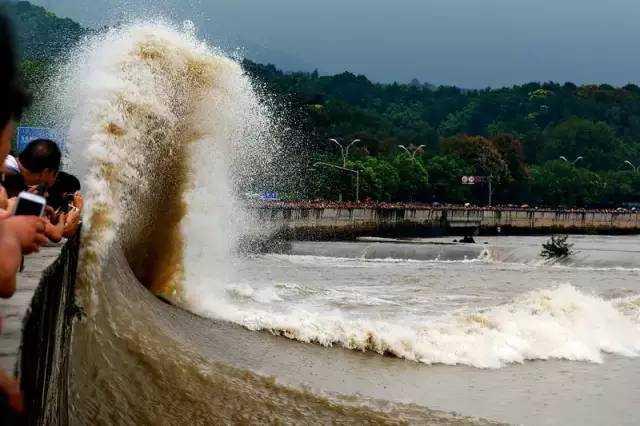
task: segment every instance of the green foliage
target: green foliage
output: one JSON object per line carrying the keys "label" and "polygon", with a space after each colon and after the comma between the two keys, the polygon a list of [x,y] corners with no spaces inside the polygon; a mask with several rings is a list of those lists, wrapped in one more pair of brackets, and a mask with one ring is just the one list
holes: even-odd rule
{"label": "green foliage", "polygon": [[537,203],[545,205],[570,207],[575,206],[581,207],[598,204],[603,195],[605,187],[603,179],[597,174],[584,168],[579,168],[574,165],[561,160],[554,160],[539,166],[533,166],[531,170],[531,180],[532,198]]}
{"label": "green foliage", "polygon": [[[381,199],[458,202],[485,203],[488,189],[480,186],[469,188],[461,185],[460,178],[464,174],[492,176],[495,201],[570,206],[608,206],[640,200],[640,194],[630,172],[620,173],[626,160],[640,162],[640,89],[632,85],[617,89],[607,85],[579,87],[573,84],[533,83],[501,89],[473,90],[414,84],[373,84],[361,76],[346,73],[335,76],[300,73],[284,73],[271,66],[265,66],[245,61],[245,67],[250,75],[263,83],[271,92],[312,105],[303,121],[313,129],[305,145],[308,150],[317,153],[335,153],[334,147],[325,141],[331,137],[363,140],[354,155],[378,157],[378,163],[392,161],[398,156],[397,145],[425,146],[423,155],[418,156],[416,163],[395,160],[395,168],[400,179],[398,192],[372,191],[370,196]],[[584,159],[573,165],[558,161],[561,155],[572,161],[580,155]],[[415,177],[424,175],[412,170],[419,165],[424,169],[428,184]],[[369,173],[369,183],[380,180]],[[389,187],[397,186],[393,174]]]}
{"label": "green foliage", "polygon": [[567,243],[568,235],[563,235],[559,236],[553,235],[549,241],[543,243],[542,247],[541,256],[548,260],[557,259],[565,259],[573,254],[572,247],[573,249],[573,244]]}
{"label": "green foliage", "polygon": [[427,161],[425,167],[429,174],[429,188],[431,197],[425,201],[431,201],[461,203],[472,200],[471,187],[460,184],[462,176],[473,174],[472,167],[458,157],[454,156],[440,155],[431,158]]}
{"label": "green foliage", "polygon": [[577,117],[573,117],[551,128],[544,151],[546,160],[556,159],[563,155],[572,160],[582,155],[584,164],[579,164],[593,170],[609,170],[620,167],[624,160],[624,147],[621,139],[616,136],[614,131],[604,122],[595,122]]}
{"label": "green foliage", "polygon": [[[351,149],[348,167],[361,173],[361,197],[384,201],[424,201],[485,203],[488,189],[484,186],[469,187],[461,184],[460,176],[472,174],[492,176],[495,202],[523,202],[550,205],[579,206],[618,206],[623,203],[640,201],[640,177],[623,162],[640,163],[640,88],[632,84],[619,88],[604,84],[579,86],[571,83],[531,83],[500,89],[471,90],[413,82],[409,84],[381,84],[372,82],[364,76],[347,72],[332,76],[322,76],[317,73],[286,73],[271,65],[262,65],[245,59],[243,66],[259,90],[267,94],[284,119],[279,125],[289,129],[285,150],[275,177],[263,184],[296,198],[355,198],[355,178],[353,174],[325,167],[311,167],[316,160],[342,165],[335,145],[327,142],[328,138],[337,138],[343,141],[362,140]],[[21,70],[25,81],[33,93],[39,93],[59,56],[70,50],[88,31],[73,21],[61,18],[29,3],[0,1],[14,22],[23,60]],[[397,148],[399,144],[412,148],[424,146],[413,158]],[[562,156],[572,161],[579,156],[585,157],[574,165],[558,159]],[[287,182],[286,187],[276,189],[278,182]]]}
{"label": "green foliage", "polygon": [[21,58],[25,60],[40,61],[47,61],[69,50],[73,46],[86,34],[87,30],[72,20],[61,18],[41,7],[35,6],[26,1],[13,2],[13,1],[0,0],[0,5],[12,21],[15,34]]}

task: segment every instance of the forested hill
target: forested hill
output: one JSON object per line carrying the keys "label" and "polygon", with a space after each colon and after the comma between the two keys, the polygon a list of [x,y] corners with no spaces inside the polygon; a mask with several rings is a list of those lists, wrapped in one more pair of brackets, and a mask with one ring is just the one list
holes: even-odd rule
{"label": "forested hill", "polygon": [[318,130],[324,131],[321,136],[356,137],[363,139],[370,152],[379,152],[395,148],[398,143],[419,145],[426,144],[429,152],[436,152],[441,139],[463,134],[487,137],[507,132],[521,141],[527,163],[536,163],[556,159],[562,155],[568,157],[585,156],[583,165],[595,170],[618,169],[623,158],[638,156],[640,150],[640,88],[632,83],[619,89],[608,85],[577,86],[572,83],[532,83],[500,89],[468,90],[451,87],[414,84],[375,84],[362,75],[355,75],[348,72],[333,76],[320,76],[315,73],[285,73],[270,65],[261,65],[246,61],[245,68],[267,84],[269,91],[286,95],[296,103],[306,105]]}
{"label": "forested hill", "polygon": [[[316,73],[285,73],[270,65],[261,65],[245,61],[245,68],[266,86],[266,91],[278,94],[297,110],[304,110],[307,143],[320,159],[333,152],[333,160],[337,159],[336,148],[327,138],[338,138],[347,142],[360,138],[353,153],[353,167],[362,168],[365,178],[365,192],[376,198],[451,201],[486,200],[486,188],[460,186],[460,176],[466,173],[493,176],[498,199],[504,202],[526,202],[559,205],[613,205],[640,200],[640,180],[627,161],[637,165],[640,161],[640,88],[632,84],[617,88],[606,84],[578,86],[572,83],[531,83],[505,88],[478,90],[465,90],[454,87],[435,87],[425,84],[375,84],[365,77],[347,72],[333,76],[320,76]],[[407,163],[407,155],[401,146],[425,146],[415,157],[417,161]],[[327,179],[315,179],[323,183],[311,196],[331,196]],[[422,178],[428,173],[428,184]]]}
{"label": "forested hill", "polygon": [[[350,151],[346,165],[361,172],[361,196],[383,201],[487,202],[487,186],[462,186],[462,175],[491,176],[497,201],[572,206],[618,206],[624,203],[640,201],[640,175],[634,167],[640,164],[640,89],[633,84],[617,88],[606,84],[577,86],[571,83],[530,83],[507,88],[472,90],[423,84],[415,80],[409,84],[378,84],[348,72],[332,76],[321,76],[316,73],[290,73],[246,60],[243,67],[281,108],[278,113],[296,133],[285,142],[290,149],[285,163],[298,163],[298,169],[307,170],[307,174],[295,173],[294,181],[277,176],[262,182],[265,190],[277,190],[293,198],[336,198],[340,192],[346,199],[354,196],[354,183],[350,174],[326,168],[309,167],[316,161],[342,165],[338,147],[327,139],[334,138],[347,143],[359,139]],[[22,69],[26,83],[35,91],[47,78],[58,55],[67,51],[88,31],[69,19],[62,19],[44,9],[25,2],[0,1],[13,20],[22,54]],[[409,149],[424,146],[411,157],[399,144]]]}
{"label": "forested hill", "polygon": [[0,10],[5,11],[12,21],[21,58],[25,60],[37,60],[46,61],[69,49],[88,31],[72,20],[61,18],[43,8],[24,1],[14,1],[0,0]]}

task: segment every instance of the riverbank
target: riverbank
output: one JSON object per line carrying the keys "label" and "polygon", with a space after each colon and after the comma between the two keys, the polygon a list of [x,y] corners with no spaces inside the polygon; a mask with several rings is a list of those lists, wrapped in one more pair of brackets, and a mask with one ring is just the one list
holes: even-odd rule
{"label": "riverbank", "polygon": [[255,213],[261,226],[287,239],[351,239],[362,236],[384,235],[399,236],[408,235],[417,236],[468,235],[480,234],[487,235],[529,235],[559,233],[578,234],[640,234],[640,212],[632,211],[539,209],[521,208],[491,208],[435,207],[424,205],[381,204],[377,205],[351,204],[335,204],[266,202],[252,205],[250,209]]}

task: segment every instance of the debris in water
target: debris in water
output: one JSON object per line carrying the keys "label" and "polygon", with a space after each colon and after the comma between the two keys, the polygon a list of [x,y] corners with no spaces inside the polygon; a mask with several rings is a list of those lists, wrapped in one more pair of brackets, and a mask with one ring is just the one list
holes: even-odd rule
{"label": "debris in water", "polygon": [[563,259],[568,257],[573,254],[573,244],[567,242],[568,235],[554,235],[547,242],[542,244],[543,250],[542,248],[541,256],[549,260],[552,259]]}

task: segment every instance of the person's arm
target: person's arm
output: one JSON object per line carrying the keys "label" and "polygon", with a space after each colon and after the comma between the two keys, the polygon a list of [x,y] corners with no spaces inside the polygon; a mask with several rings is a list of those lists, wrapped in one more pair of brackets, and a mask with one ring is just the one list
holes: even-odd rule
{"label": "person's arm", "polygon": [[15,293],[16,287],[16,275],[21,266],[22,258],[22,251],[19,242],[10,229],[3,224],[6,220],[0,221],[0,298],[9,298]]}
{"label": "person's arm", "polygon": [[46,227],[44,220],[41,218],[33,216],[13,216],[6,219],[0,220],[0,297],[5,298],[11,297],[14,293],[16,288],[16,275],[20,267],[23,254],[29,254],[38,251],[40,247],[48,242],[47,238],[44,234]]}
{"label": "person's arm", "polygon": [[10,408],[15,412],[20,414],[24,412],[24,405],[19,383],[16,379],[12,377],[4,371],[0,369],[0,392],[6,394]]}
{"label": "person's arm", "polygon": [[0,209],[4,210],[8,210],[9,204],[9,200],[6,189],[1,185],[0,186]]}
{"label": "person's arm", "polygon": [[50,222],[52,221],[46,220],[46,225],[45,234],[52,242],[57,243],[61,241],[63,237],[64,232],[66,223],[66,214],[62,213],[57,218],[57,222],[55,225]]}
{"label": "person's arm", "polygon": [[74,207],[66,214],[66,222],[64,227],[63,236],[66,238],[70,238],[74,236],[78,229],[80,225],[81,217],[81,212],[78,208]]}

